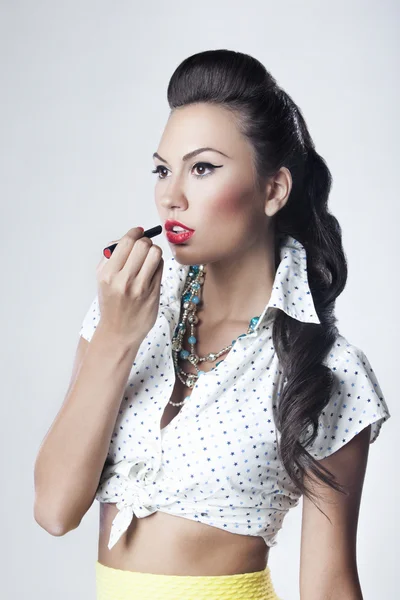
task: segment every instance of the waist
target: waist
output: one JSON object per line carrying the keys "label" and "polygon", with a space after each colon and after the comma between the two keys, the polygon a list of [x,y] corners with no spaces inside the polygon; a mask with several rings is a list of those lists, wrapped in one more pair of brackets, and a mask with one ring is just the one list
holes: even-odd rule
{"label": "waist", "polygon": [[134,517],[131,523],[116,545],[109,549],[108,542],[112,521],[118,510],[115,504],[101,503],[100,508],[100,528],[98,560],[106,566],[126,570],[157,574],[182,575],[230,575],[264,570],[267,565],[269,549],[261,537],[231,533],[205,524],[159,511],[142,518]]}
{"label": "waist", "polygon": [[178,576],[121,570],[108,567],[97,561],[96,566],[96,580],[97,600],[133,600],[139,598],[143,600],[180,600],[214,600],[218,598],[222,600],[242,600],[243,598],[255,600],[280,600],[276,593],[272,582],[270,570],[267,565],[262,571],[223,576]]}

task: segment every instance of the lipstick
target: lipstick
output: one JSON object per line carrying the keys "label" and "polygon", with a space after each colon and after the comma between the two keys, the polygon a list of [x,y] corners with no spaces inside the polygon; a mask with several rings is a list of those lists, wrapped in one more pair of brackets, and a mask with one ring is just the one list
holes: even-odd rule
{"label": "lipstick", "polygon": [[[185,242],[193,236],[194,230],[180,222],[181,221],[167,219],[164,225],[166,232],[166,236],[169,242],[176,244],[180,244]],[[175,226],[177,226],[185,231],[174,232],[173,230]]]}
{"label": "lipstick", "polygon": [[194,233],[194,231],[188,231],[176,233],[172,232],[174,231],[168,230],[166,234],[167,239],[172,243],[178,244],[186,242]]}
{"label": "lipstick", "polygon": [[[143,237],[146,237],[151,238],[161,234],[162,232],[162,227],[163,226],[159,225],[144,231],[143,233]],[[115,243],[103,249],[103,254],[106,258],[110,258],[117,245],[117,243]]]}

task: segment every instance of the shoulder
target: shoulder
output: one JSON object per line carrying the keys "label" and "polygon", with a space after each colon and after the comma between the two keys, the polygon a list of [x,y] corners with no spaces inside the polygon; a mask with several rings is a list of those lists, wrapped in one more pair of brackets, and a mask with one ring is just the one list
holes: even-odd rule
{"label": "shoulder", "polygon": [[325,360],[325,364],[329,367],[334,376],[334,393],[340,406],[348,411],[351,409],[355,412],[360,409],[366,410],[369,404],[375,407],[377,411],[384,414],[388,413],[386,404],[381,388],[374,370],[368,358],[363,350],[359,347],[349,342],[344,336],[339,334],[328,355]]}
{"label": "shoulder", "polygon": [[330,351],[324,361],[327,366],[334,372],[339,369],[343,369],[346,373],[350,367],[364,365],[367,361],[366,357],[362,349],[348,341],[343,335],[338,334],[335,341],[330,350]]}
{"label": "shoulder", "polygon": [[383,424],[391,416],[381,387],[376,374],[365,352],[359,347],[351,343],[343,335],[338,335],[324,363],[331,371],[333,375],[333,384],[328,402],[322,411],[319,418],[317,437],[311,446],[307,448],[311,455],[318,460],[327,457],[351,440],[354,436],[369,425],[371,425],[370,436],[370,444],[376,440]]}

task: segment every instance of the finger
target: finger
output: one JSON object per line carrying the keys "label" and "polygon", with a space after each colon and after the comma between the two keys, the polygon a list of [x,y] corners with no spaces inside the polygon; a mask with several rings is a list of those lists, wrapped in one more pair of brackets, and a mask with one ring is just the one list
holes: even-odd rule
{"label": "finger", "polygon": [[152,240],[146,237],[136,240],[135,244],[127,258],[125,263],[121,270],[121,274],[128,279],[133,280],[139,273],[153,244]]}
{"label": "finger", "polygon": [[115,273],[120,271],[124,266],[136,242],[143,236],[143,232],[141,228],[133,228],[126,233],[118,242],[111,256],[107,261],[107,265],[104,270]]}
{"label": "finger", "polygon": [[162,258],[162,250],[158,245],[153,245],[149,250],[137,277],[141,279],[143,283],[146,282],[150,286],[153,282],[153,278],[156,272],[160,267],[160,263]]}

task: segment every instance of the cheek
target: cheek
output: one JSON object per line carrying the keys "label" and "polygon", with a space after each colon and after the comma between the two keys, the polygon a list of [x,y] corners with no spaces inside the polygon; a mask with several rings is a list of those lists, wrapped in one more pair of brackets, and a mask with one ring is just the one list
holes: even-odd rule
{"label": "cheek", "polygon": [[206,204],[207,218],[218,219],[223,218],[227,220],[235,220],[241,217],[244,218],[248,212],[250,205],[248,201],[246,191],[242,190],[238,190],[238,186],[227,187],[225,186],[223,190],[215,194]]}

